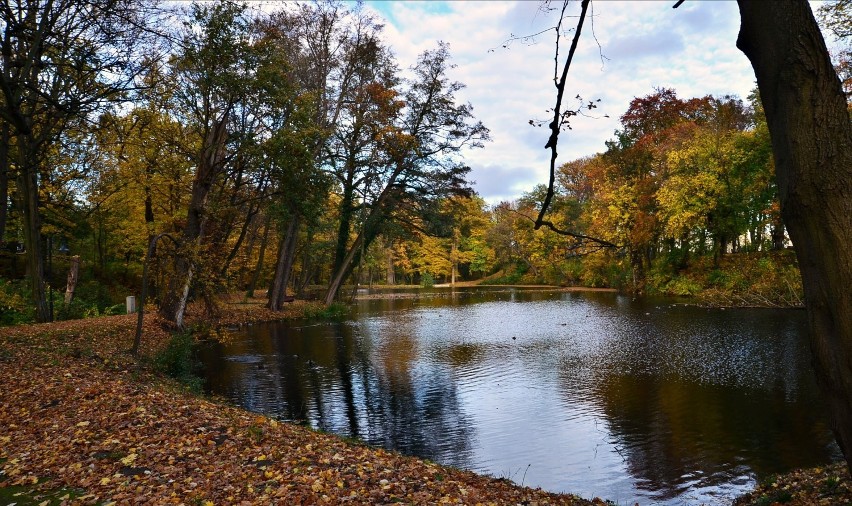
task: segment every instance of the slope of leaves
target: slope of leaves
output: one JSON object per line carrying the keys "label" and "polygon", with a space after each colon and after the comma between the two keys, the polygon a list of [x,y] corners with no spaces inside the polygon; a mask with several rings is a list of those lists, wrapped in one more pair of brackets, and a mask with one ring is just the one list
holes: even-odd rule
{"label": "slope of leaves", "polygon": [[[506,480],[494,479],[346,441],[299,426],[279,422],[213,400],[197,397],[146,369],[126,354],[136,325],[134,315],[5,328],[0,331],[0,427],[0,487],[25,487],[34,494],[72,488],[65,503],[121,504],[382,504],[396,502],[417,504],[604,504],[517,486]],[[280,313],[267,314],[258,304],[225,304],[217,322],[230,325],[283,317]],[[150,356],[165,345],[169,336],[161,320],[148,314],[142,352]],[[288,307],[288,316],[300,316],[308,305],[296,303]],[[204,315],[191,313],[197,320]]]}
{"label": "slope of leaves", "polygon": [[798,470],[766,480],[762,483],[752,492],[739,498],[734,502],[734,506],[766,506],[778,504],[787,504],[793,506],[831,506],[845,504],[852,504],[852,481],[845,463],[838,463],[829,466],[804,470]]}

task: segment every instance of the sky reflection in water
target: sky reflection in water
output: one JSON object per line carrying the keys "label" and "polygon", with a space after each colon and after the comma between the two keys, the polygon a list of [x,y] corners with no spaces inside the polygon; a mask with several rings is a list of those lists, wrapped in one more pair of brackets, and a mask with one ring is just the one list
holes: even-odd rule
{"label": "sky reflection in water", "polygon": [[610,293],[496,289],[437,290],[393,299],[359,301],[355,319],[334,323],[303,323],[253,326],[228,346],[213,345],[204,352],[210,389],[251,410],[266,413],[436,461],[556,491],[565,491],[632,504],[726,504],[762,477],[797,467],[818,465],[840,457],[827,428],[810,369],[803,311],[706,309],[673,304],[673,300],[635,300]]}

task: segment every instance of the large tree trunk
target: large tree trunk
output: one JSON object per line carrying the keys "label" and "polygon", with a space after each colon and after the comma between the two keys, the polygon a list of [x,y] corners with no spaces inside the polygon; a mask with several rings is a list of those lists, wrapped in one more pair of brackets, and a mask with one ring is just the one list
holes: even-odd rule
{"label": "large tree trunk", "polygon": [[[26,250],[26,269],[33,301],[35,306],[35,314],[38,322],[50,322],[50,312],[46,297],[44,263],[41,235],[41,223],[38,205],[38,188],[36,168],[28,162],[26,155],[19,156],[19,162],[17,178],[17,190],[20,196],[22,210],[24,238],[24,243]],[[24,142],[23,136],[18,138],[18,142]],[[25,149],[23,146],[19,146],[19,150]]]}
{"label": "large tree trunk", "polygon": [[187,218],[176,254],[173,271],[160,307],[160,314],[168,320],[175,323],[179,328],[183,328],[183,318],[194,273],[196,260],[202,242],[207,211],[208,198],[216,178],[224,170],[225,156],[225,143],[227,139],[227,123],[230,111],[226,111],[219,120],[215,121],[205,138],[192,188],[190,201],[187,213]]}
{"label": "large tree trunk", "polygon": [[810,329],[810,340],[817,380],[829,404],[832,428],[848,463],[852,469],[852,289],[852,130],[845,97],[818,26],[807,2],[800,0],[768,3],[740,0],[741,26],[737,44],[753,65],[771,136],[783,219],[794,245],[802,275]]}
{"label": "large tree trunk", "polygon": [[0,244],[4,243],[5,235],[5,231],[7,219],[8,201],[9,160],[9,148],[10,136],[8,123],[3,122],[0,125]]}

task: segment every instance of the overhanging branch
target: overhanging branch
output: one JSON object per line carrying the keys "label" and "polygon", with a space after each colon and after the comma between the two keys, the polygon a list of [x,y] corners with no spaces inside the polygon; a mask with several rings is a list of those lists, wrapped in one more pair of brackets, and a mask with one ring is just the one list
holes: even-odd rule
{"label": "overhanging branch", "polygon": [[[539,214],[533,227],[537,230],[544,225],[544,217],[549,207],[554,194],[555,175],[556,165],[558,137],[562,127],[564,119],[561,112],[562,103],[568,71],[573,59],[588,9],[591,0],[582,0],[581,10],[576,29],[560,79],[556,84],[557,90],[557,97],[553,120],[550,124],[551,133],[545,148],[550,148],[551,152],[549,182],[546,196]],[[568,1],[564,0],[560,22],[556,29],[557,35],[557,44],[562,21]],[[555,58],[558,63],[558,49]]]}

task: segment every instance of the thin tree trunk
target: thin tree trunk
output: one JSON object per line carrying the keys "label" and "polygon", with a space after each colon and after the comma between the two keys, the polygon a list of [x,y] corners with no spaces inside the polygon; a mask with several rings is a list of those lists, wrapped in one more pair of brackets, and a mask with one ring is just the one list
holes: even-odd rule
{"label": "thin tree trunk", "polygon": [[223,266],[220,272],[220,277],[225,278],[230,265],[238,253],[253,219],[256,215],[259,208],[255,206],[250,206],[247,216],[241,228],[240,233],[236,241],[229,254],[224,261]]}
{"label": "thin tree trunk", "polygon": [[354,243],[350,248],[344,258],[342,267],[336,271],[330,283],[324,298],[324,304],[329,305],[334,302],[338,292],[344,281],[351,273],[354,266],[356,255],[359,253],[361,245],[364,240],[364,234],[360,233],[357,237]]}
{"label": "thin tree trunk", "polygon": [[265,253],[268,245],[268,238],[271,221],[271,215],[267,214],[265,221],[263,234],[259,251],[258,261],[255,268],[247,289],[246,296],[248,298],[253,298],[255,289],[261,273],[265,257]]}
{"label": "thin tree trunk", "polygon": [[386,250],[386,281],[388,285],[395,285],[395,272],[394,257],[393,244],[390,240]]}
{"label": "thin tree trunk", "polygon": [[737,44],[753,65],[770,132],[783,219],[793,243],[801,270],[810,330],[810,341],[818,383],[828,402],[832,428],[848,464],[852,469],[852,289],[852,191],[852,129],[845,96],[808,2],[802,0],[766,3],[740,0],[739,5],[742,22]]}
{"label": "thin tree trunk", "polygon": [[351,171],[345,184],[340,206],[340,219],[338,227],[338,233],[335,248],[335,254],[332,271],[337,272],[342,266],[346,256],[349,239],[350,237],[351,223],[353,211],[353,199],[352,176]]}
{"label": "thin tree trunk", "polygon": [[278,259],[276,263],[276,269],[271,288],[269,292],[267,307],[272,310],[277,311],[281,310],[283,303],[287,301],[286,290],[293,264],[298,232],[301,220],[299,215],[297,214],[291,218],[284,238],[279,249]]}

